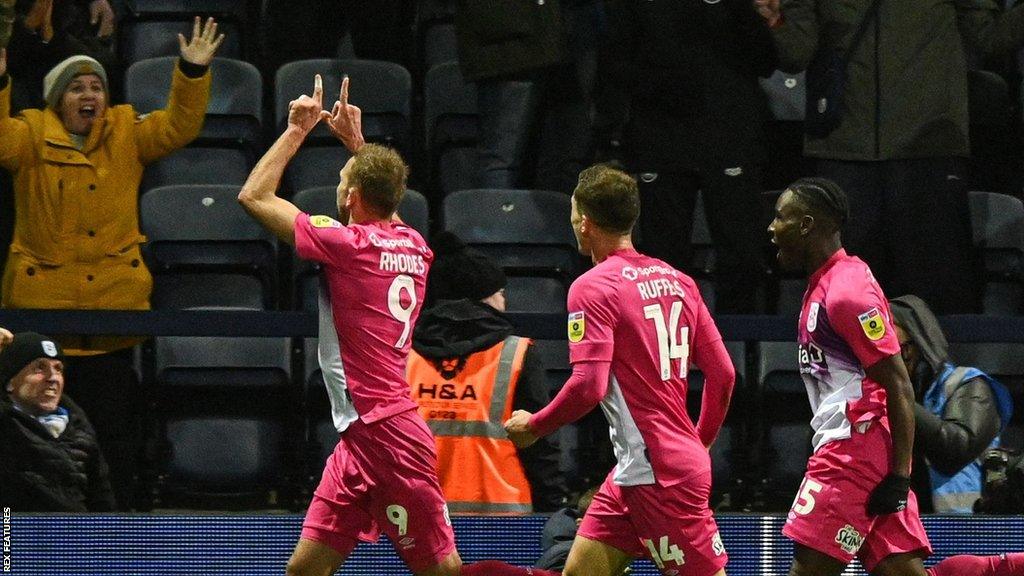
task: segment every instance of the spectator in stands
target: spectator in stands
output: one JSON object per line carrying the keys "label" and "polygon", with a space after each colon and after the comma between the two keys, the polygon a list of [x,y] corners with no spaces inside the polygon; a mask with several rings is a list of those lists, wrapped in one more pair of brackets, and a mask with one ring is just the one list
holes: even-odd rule
{"label": "spectator in stands", "polygon": [[915,461],[912,471],[913,486],[920,499],[922,512],[970,513],[976,500],[980,497],[983,480],[980,458],[986,449],[999,446],[999,436],[1009,422],[1012,412],[1012,397],[1003,385],[978,369],[954,365],[949,356],[947,340],[936,318],[923,300],[911,294],[890,300],[894,326],[898,336],[902,355],[915,390]]}
{"label": "spectator in stands", "polygon": [[17,109],[46,106],[43,96],[43,75],[69,56],[85,54],[100,62],[108,75],[111,86],[120,86],[121,68],[113,49],[113,36],[117,16],[108,0],[16,0],[16,19],[8,47],[10,62],[10,74],[17,79],[12,108]]}
{"label": "spectator in stands", "polygon": [[15,0],[0,0],[0,48],[6,47],[10,40],[15,20]]}
{"label": "spectator in stands", "polygon": [[[488,188],[507,188],[527,187],[572,192],[578,174],[589,162],[591,143],[589,104],[593,73],[587,71],[596,49],[587,42],[596,36],[594,15],[601,12],[601,2],[594,0],[553,0],[524,2],[494,2],[487,0],[458,0],[455,25],[460,66],[465,80],[475,83],[480,121],[478,186]],[[536,160],[536,179],[528,176],[526,166],[528,156]],[[534,133],[539,133],[540,140],[532,145]]]}
{"label": "spectator in stands", "polygon": [[[223,38],[212,18],[203,27],[197,17],[190,42],[180,35],[181,59],[175,69],[167,109],[140,116],[130,105],[110,106],[107,78],[101,63],[84,55],[63,60],[47,74],[45,84],[46,110],[29,109],[14,117],[9,116],[10,76],[6,74],[6,52],[0,49],[0,166],[13,173],[16,223],[2,284],[2,306],[8,308],[148,310],[152,279],[138,247],[146,239],[139,233],[137,203],[138,188],[145,165],[188,144],[200,132],[209,95],[209,65]],[[135,385],[132,349],[137,339],[98,337],[73,337],[61,340],[65,348],[67,373],[79,402],[95,421],[99,438],[110,459],[112,480],[122,504],[127,504],[139,434],[132,429]]]}
{"label": "spectator in stands", "polygon": [[702,190],[709,228],[716,250],[716,311],[724,313],[756,313],[756,295],[764,277],[761,193],[767,154],[763,127],[770,114],[757,78],[770,75],[777,66],[771,38],[752,6],[746,0],[725,0],[718,2],[679,2],[672,0],[609,0],[608,5],[609,38],[602,65],[604,85],[597,99],[601,132],[598,145],[621,131],[625,164],[638,178],[641,195],[641,250],[681,270],[692,270],[691,234],[698,190]]}
{"label": "spectator in stands", "polygon": [[584,516],[600,486],[594,486],[583,493],[579,498],[576,507],[564,507],[550,516],[543,528],[541,538],[542,554],[533,565],[538,568],[553,570],[563,570],[576,534]]}
{"label": "spectator in stands", "polygon": [[513,328],[504,315],[506,275],[489,257],[465,245],[456,235],[443,231],[432,241],[435,258],[428,280],[427,299],[434,305],[424,312],[415,328],[407,372],[413,398],[437,441],[439,479],[450,512],[477,514],[551,512],[563,505],[566,494],[565,482],[559,470],[559,452],[556,444],[545,441],[519,451],[506,437],[502,425],[515,409],[535,411],[547,404],[549,396],[543,367],[529,339],[513,336]]}
{"label": "spectator in stands", "polygon": [[[868,263],[886,292],[917,294],[939,314],[976,311],[979,302],[969,216],[965,158],[969,155],[967,69],[964,46],[971,46],[984,55],[1005,54],[1024,43],[1024,4],[1002,13],[993,0],[966,0],[954,2],[913,2],[863,0],[840,3],[827,0],[753,0],[772,29],[782,71],[797,72],[807,68],[816,55],[823,57],[834,48],[847,51],[861,22],[868,22],[860,41],[846,54],[845,85],[837,107],[842,117],[831,132],[825,128],[805,137],[804,154],[816,160],[816,173],[835,181],[849,194],[850,221],[844,232],[844,245]],[[817,107],[829,101],[819,96],[812,104]],[[876,17],[871,15],[871,7],[878,1]]]}
{"label": "spectator in stands", "polygon": [[116,507],[106,464],[93,429],[83,410],[64,394],[63,354],[59,346],[48,337],[31,332],[13,334],[0,327],[0,379],[6,392],[0,399],[0,486],[0,502],[18,512],[67,512],[110,511]]}
{"label": "spectator in stands", "polygon": [[[302,59],[335,57],[343,53],[343,47],[351,49],[359,58],[381,60],[405,64],[415,40],[411,23],[417,3],[406,0],[305,0],[297,10],[293,0],[266,0],[262,2],[260,40],[262,48],[261,60],[266,77],[272,77],[277,68],[285,63]],[[351,40],[351,47],[344,46],[346,40]],[[332,14],[330,18],[323,17],[328,13]]]}

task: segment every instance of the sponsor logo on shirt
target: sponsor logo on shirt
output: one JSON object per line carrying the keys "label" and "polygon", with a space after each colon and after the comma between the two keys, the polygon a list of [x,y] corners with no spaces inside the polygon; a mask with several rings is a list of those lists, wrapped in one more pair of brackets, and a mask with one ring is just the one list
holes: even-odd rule
{"label": "sponsor logo on shirt", "polygon": [[577,343],[583,340],[585,332],[585,320],[584,311],[570,313],[568,317],[568,340],[572,343]]}
{"label": "sponsor logo on shirt", "polygon": [[881,314],[877,308],[872,308],[857,317],[865,334],[869,340],[876,341],[884,337],[886,330],[884,321]]}
{"label": "sponsor logo on shirt", "polygon": [[843,551],[849,554],[856,554],[862,544],[864,539],[862,535],[858,532],[851,525],[847,524],[836,533],[835,542],[840,545]]}
{"label": "sponsor logo on shirt", "polygon": [[405,238],[381,238],[375,233],[371,233],[368,238],[372,245],[379,248],[392,249],[400,247],[415,249],[418,248],[412,240]]}
{"label": "sponsor logo on shirt", "polygon": [[659,265],[653,265],[645,267],[637,268],[630,266],[624,266],[621,272],[622,276],[628,280],[632,281],[641,276],[662,275],[678,276],[679,272],[673,268]]}
{"label": "sponsor logo on shirt", "polygon": [[801,373],[812,373],[815,367],[827,370],[826,360],[823,350],[812,342],[805,344],[800,344],[798,348],[798,360]]}
{"label": "sponsor logo on shirt", "polygon": [[324,215],[315,215],[310,217],[310,224],[316,228],[341,228],[341,223],[331,217]]}
{"label": "sponsor logo on shirt", "polygon": [[817,302],[812,302],[809,308],[807,319],[806,327],[808,332],[812,332],[816,329],[819,309],[821,305]]}

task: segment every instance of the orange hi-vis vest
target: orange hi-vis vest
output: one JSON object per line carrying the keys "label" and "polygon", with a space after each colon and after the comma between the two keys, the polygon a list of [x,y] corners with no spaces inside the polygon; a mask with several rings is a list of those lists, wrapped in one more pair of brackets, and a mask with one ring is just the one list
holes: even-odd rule
{"label": "orange hi-vis vest", "polygon": [[516,385],[520,376],[529,339],[510,336],[502,342],[465,358],[463,367],[453,378],[447,379],[427,360],[414,351],[410,353],[407,366],[407,379],[410,384],[412,399],[420,405],[419,412],[428,424],[436,439],[439,481],[450,511],[457,513],[496,514],[531,513],[532,507],[530,487],[514,446],[505,433],[503,423],[511,416]]}

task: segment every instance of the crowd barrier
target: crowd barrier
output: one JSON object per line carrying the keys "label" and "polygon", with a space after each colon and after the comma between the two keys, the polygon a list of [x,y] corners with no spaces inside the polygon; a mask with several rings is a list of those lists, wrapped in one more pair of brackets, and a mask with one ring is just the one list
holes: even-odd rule
{"label": "crowd barrier", "polygon": [[[30,330],[47,334],[181,336],[275,336],[316,337],[317,319],[314,313],[294,311],[190,310],[118,311],[87,310],[0,310],[0,325],[15,331]],[[953,315],[939,318],[951,342],[981,342],[1024,343],[1024,316]],[[791,317],[766,316],[719,315],[715,318],[725,341],[796,341],[796,319]],[[507,314],[520,335],[541,339],[566,339],[566,316],[555,314],[517,312]]]}

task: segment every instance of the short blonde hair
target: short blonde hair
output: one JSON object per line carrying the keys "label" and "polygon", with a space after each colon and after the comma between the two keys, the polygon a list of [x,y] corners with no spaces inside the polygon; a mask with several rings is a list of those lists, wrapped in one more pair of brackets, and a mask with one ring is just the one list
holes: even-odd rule
{"label": "short blonde hair", "polygon": [[390,217],[396,210],[405,192],[408,174],[408,168],[401,156],[393,149],[377,144],[366,143],[354,154],[354,160],[350,169],[348,185],[359,189],[366,204],[383,217]]}

